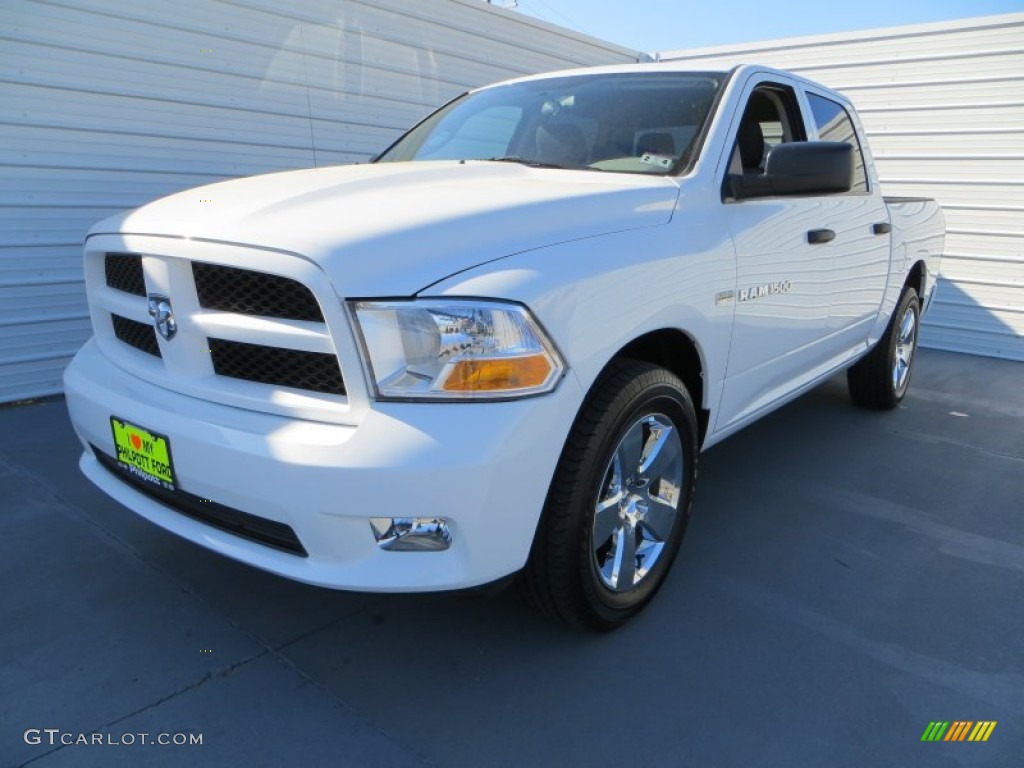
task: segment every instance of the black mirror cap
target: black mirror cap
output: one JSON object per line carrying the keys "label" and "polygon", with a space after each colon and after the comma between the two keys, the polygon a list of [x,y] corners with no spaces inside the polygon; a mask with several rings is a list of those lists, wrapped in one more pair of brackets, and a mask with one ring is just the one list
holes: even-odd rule
{"label": "black mirror cap", "polygon": [[742,199],[754,197],[843,193],[850,191],[853,182],[854,158],[852,145],[844,142],[793,142],[777,145],[769,153],[764,174],[729,175],[729,185],[735,199]]}
{"label": "black mirror cap", "polygon": [[854,166],[852,145],[845,142],[796,142],[777,145],[768,155],[765,174],[774,177],[784,185],[793,185],[803,192],[832,193],[848,192],[852,188]]}

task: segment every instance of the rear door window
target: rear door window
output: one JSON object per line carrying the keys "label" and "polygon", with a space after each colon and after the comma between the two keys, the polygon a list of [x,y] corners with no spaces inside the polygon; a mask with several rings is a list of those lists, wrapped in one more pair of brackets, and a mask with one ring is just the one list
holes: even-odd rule
{"label": "rear door window", "polygon": [[820,140],[849,143],[854,149],[854,173],[851,193],[868,193],[868,187],[862,150],[852,120],[844,107],[833,100],[808,92],[807,97]]}

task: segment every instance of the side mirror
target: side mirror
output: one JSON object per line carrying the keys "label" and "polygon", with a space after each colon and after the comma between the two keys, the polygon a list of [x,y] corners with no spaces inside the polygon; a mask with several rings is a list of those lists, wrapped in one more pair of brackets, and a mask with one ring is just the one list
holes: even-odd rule
{"label": "side mirror", "polygon": [[844,142],[792,142],[778,145],[771,150],[768,156],[764,174],[729,174],[728,183],[733,197],[738,200],[757,197],[841,193],[851,190],[853,179],[853,146]]}

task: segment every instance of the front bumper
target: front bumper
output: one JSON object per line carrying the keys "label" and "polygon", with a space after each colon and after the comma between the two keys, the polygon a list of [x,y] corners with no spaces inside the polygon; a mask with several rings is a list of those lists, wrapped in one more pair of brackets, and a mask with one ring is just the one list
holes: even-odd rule
{"label": "front bumper", "polygon": [[[571,374],[550,395],[503,403],[376,403],[355,426],[300,420],[223,405],[174,393],[132,376],[110,363],[90,340],[65,371],[66,400],[73,425],[85,448],[80,465],[87,477],[116,500],[160,526],[219,553],[288,578],[325,587],[387,592],[450,590],[488,583],[520,569],[525,563],[555,466],[583,395]],[[91,447],[115,455],[110,420],[113,415],[168,437],[179,487],[193,496],[291,527],[308,555],[303,558],[207,525],[137,491],[99,462]],[[417,552],[385,551],[377,545],[369,519],[391,517],[446,518],[451,529],[451,547],[442,551]]]}

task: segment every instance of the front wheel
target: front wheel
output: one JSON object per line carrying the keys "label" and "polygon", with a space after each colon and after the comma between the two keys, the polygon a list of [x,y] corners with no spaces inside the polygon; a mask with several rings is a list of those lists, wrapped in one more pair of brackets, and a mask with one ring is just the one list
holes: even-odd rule
{"label": "front wheel", "polygon": [[847,375],[848,386],[851,397],[857,405],[880,410],[891,410],[903,399],[909,386],[917,346],[921,307],[917,292],[913,287],[906,287],[883,336],[870,353],[848,370]]}
{"label": "front wheel", "polygon": [[697,424],[693,405],[685,386],[672,372],[645,362],[619,359],[602,376],[578,416],[557,467],[522,581],[527,596],[542,610],[578,627],[602,630],[614,629],[643,608],[661,586],[680,546],[689,519],[696,475],[697,453]]}

